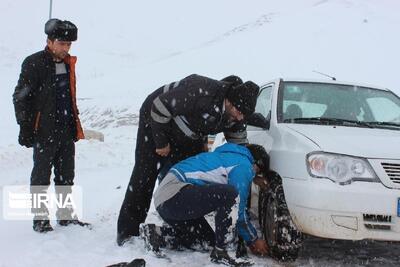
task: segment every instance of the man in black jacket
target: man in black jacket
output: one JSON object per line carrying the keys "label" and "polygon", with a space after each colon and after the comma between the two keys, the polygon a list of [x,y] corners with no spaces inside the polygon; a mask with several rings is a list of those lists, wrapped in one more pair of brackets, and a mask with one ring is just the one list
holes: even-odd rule
{"label": "man in black jacket", "polygon": [[245,118],[254,113],[259,87],[254,83],[250,81],[243,83],[238,76],[230,76],[220,81],[194,74],[179,81],[168,84],[158,89],[148,96],[141,106],[135,153],[135,164],[119,214],[117,240],[118,245],[123,245],[130,237],[139,235],[139,225],[145,221],[150,204],[153,191],[158,173],[167,167],[191,156],[205,151],[208,135],[223,132],[228,142],[247,143],[246,125],[244,124]]}
{"label": "man in black jacket", "polygon": [[[30,180],[32,194],[45,193],[50,183],[51,168],[54,167],[56,191],[57,195],[62,194],[64,202],[68,193],[71,193],[74,177],[74,168],[75,146],[74,142],[84,138],[83,132],[79,118],[76,102],[76,89],[75,68],[76,58],[68,54],[72,42],[77,40],[77,28],[72,22],[55,19],[50,19],[45,26],[45,32],[48,36],[46,49],[27,57],[22,64],[21,73],[13,96],[13,100],[17,122],[21,126],[18,141],[22,146],[33,147],[33,158],[34,164]],[[34,215],[33,229],[38,232],[47,232],[53,230],[48,217],[48,211],[46,207],[33,207],[32,211]],[[73,213],[71,206],[57,211],[58,223],[63,226],[74,224],[84,226],[89,224],[80,222]]]}

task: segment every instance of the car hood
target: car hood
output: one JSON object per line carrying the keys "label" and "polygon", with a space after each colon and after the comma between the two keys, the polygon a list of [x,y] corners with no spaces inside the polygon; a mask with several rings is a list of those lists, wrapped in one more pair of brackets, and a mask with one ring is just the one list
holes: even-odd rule
{"label": "car hood", "polygon": [[341,126],[311,125],[296,124],[286,124],[287,127],[299,133],[312,141],[318,145],[322,151],[351,155],[370,158],[400,159],[400,131],[372,128],[347,127]]}

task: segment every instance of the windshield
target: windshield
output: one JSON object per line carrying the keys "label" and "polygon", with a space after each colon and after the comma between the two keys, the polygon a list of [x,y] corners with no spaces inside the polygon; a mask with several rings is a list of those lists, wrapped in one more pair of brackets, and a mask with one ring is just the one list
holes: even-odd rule
{"label": "windshield", "polygon": [[280,88],[278,110],[278,121],[288,123],[332,124],[343,125],[344,122],[353,124],[347,126],[376,127],[400,127],[400,98],[391,92],[377,89],[347,85],[322,83],[300,82],[284,82],[284,86]]}

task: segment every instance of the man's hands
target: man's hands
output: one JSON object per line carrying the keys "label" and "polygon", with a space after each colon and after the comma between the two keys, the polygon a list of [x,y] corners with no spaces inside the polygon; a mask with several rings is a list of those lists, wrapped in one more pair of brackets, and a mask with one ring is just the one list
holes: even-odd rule
{"label": "man's hands", "polygon": [[253,183],[257,185],[263,190],[267,190],[269,186],[268,179],[267,177],[257,175],[257,176],[253,178]]}
{"label": "man's hands", "polygon": [[156,153],[161,156],[165,157],[168,156],[169,152],[170,154],[170,146],[169,143],[166,147],[162,148],[156,149]]}
{"label": "man's hands", "polygon": [[204,143],[203,146],[203,152],[209,152],[209,150],[208,143]]}
{"label": "man's hands", "polygon": [[18,141],[20,145],[29,148],[33,146],[33,130],[31,125],[20,124],[20,130],[19,134]]}
{"label": "man's hands", "polygon": [[268,255],[269,251],[269,248],[265,240],[261,239],[257,239],[253,244],[249,246],[250,249],[253,254],[257,255],[264,256]]}

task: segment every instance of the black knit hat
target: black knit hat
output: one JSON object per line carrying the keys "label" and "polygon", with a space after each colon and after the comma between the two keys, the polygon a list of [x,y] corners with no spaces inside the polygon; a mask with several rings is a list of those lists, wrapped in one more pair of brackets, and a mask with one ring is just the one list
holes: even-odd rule
{"label": "black knit hat", "polygon": [[62,21],[54,18],[47,21],[45,25],[45,32],[48,36],[48,38],[52,40],[65,41],[76,41],[77,39],[77,32],[78,30],[76,26],[71,22],[66,20]]}
{"label": "black knit hat", "polygon": [[260,171],[264,174],[266,174],[269,169],[269,159],[270,159],[268,154],[264,148],[264,147],[259,145],[253,144],[247,144],[246,147],[248,148],[254,159],[254,163],[260,168]]}
{"label": "black knit hat", "polygon": [[242,84],[243,82],[241,78],[235,75],[231,75],[226,77],[220,80],[223,81],[221,82],[227,83],[232,86],[236,86]]}
{"label": "black knit hat", "polygon": [[253,112],[254,114],[258,94],[259,92],[259,86],[250,81],[245,82],[245,83],[235,86],[228,90],[226,97],[232,104],[235,108],[239,110],[242,114],[246,116],[251,115]]}

